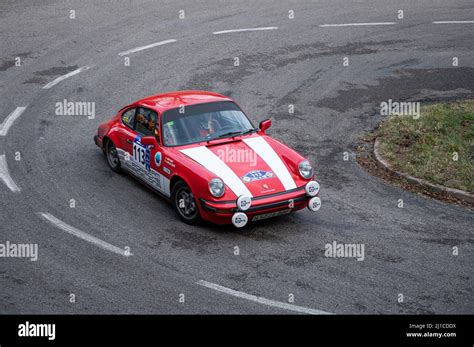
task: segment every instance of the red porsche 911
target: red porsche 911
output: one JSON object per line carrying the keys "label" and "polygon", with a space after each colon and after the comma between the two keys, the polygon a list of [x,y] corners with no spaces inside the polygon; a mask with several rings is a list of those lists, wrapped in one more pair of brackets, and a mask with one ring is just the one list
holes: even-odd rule
{"label": "red porsche 911", "polygon": [[144,98],[124,107],[113,117],[99,126],[93,141],[104,151],[109,167],[115,172],[126,171],[171,201],[178,215],[187,224],[197,224],[204,220],[219,224],[232,224],[237,227],[244,227],[249,221],[256,221],[292,212],[307,207],[312,211],[317,211],[321,206],[319,195],[320,186],[314,179],[313,169],[309,161],[295,151],[267,135],[266,131],[271,125],[271,119],[263,120],[256,129],[241,109],[232,99],[216,93],[201,91],[177,91]]}

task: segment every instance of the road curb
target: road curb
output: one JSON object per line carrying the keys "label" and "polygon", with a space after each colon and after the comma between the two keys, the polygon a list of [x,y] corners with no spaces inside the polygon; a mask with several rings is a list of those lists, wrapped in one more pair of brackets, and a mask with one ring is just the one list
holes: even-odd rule
{"label": "road curb", "polygon": [[400,178],[404,179],[411,184],[415,185],[434,193],[441,193],[468,203],[474,204],[474,195],[468,192],[431,183],[425,180],[411,176],[407,174],[397,171],[381,156],[380,151],[380,143],[378,138],[376,138],[374,144],[373,149],[374,157],[378,165],[383,169],[395,175]]}

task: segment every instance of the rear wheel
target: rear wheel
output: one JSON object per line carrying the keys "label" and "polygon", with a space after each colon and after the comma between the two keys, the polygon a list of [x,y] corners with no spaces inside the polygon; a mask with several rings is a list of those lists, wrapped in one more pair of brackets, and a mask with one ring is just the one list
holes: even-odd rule
{"label": "rear wheel", "polygon": [[200,224],[202,220],[197,205],[196,200],[189,186],[183,181],[179,181],[173,186],[172,193],[172,202],[173,206],[177,212],[181,220],[188,224],[195,225]]}
{"label": "rear wheel", "polygon": [[108,164],[111,170],[117,173],[121,171],[121,166],[117,150],[114,144],[111,140],[108,140],[106,145],[106,149],[105,151]]}

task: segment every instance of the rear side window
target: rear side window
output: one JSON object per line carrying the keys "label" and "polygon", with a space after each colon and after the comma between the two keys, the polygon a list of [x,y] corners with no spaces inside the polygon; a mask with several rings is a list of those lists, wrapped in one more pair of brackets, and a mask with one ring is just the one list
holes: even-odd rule
{"label": "rear side window", "polygon": [[122,119],[123,123],[129,127],[129,128],[133,129],[134,127],[135,113],[136,109],[135,108],[131,108],[123,113],[122,115]]}

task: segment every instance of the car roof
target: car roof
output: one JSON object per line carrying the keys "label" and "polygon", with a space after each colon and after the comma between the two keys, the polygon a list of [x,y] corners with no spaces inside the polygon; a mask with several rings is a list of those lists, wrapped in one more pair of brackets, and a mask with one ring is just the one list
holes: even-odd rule
{"label": "car roof", "polygon": [[204,103],[222,101],[233,101],[233,100],[223,95],[217,93],[197,90],[184,90],[182,91],[177,91],[149,96],[139,100],[134,103],[152,108],[160,112],[160,113],[170,109],[176,108],[181,106],[185,106]]}

